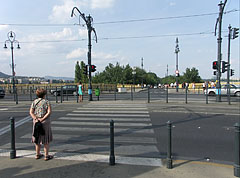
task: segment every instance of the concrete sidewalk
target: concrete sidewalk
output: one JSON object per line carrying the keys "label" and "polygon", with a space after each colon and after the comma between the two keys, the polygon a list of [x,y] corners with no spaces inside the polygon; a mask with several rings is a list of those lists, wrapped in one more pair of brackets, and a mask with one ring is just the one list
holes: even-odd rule
{"label": "concrete sidewalk", "polygon": [[10,159],[9,157],[3,156],[0,157],[0,178],[10,178],[14,177],[19,178],[84,178],[142,178],[200,178],[233,178],[233,166],[213,163],[208,162],[186,161],[174,161],[174,169],[167,169],[165,163],[165,159],[162,166],[147,166],[139,165],[119,164],[119,163],[114,166],[109,166],[108,163],[85,161],[78,161],[68,160],[62,159],[58,157],[48,161],[44,161],[44,159],[37,160],[33,159],[34,155],[31,156],[33,157],[25,156],[14,159]]}

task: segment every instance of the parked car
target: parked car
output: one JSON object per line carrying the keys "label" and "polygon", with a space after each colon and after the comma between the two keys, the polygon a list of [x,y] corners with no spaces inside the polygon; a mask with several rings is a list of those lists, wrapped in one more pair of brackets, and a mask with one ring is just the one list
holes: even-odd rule
{"label": "parked car", "polygon": [[[64,95],[72,95],[76,96],[77,94],[77,85],[66,85],[62,87],[63,96]],[[51,89],[50,92],[52,94],[55,96],[57,95],[60,96],[61,94],[61,87],[58,87],[56,91],[56,89]]]}
{"label": "parked car", "polygon": [[0,88],[0,98],[4,98],[5,96],[5,91],[1,86]]}
{"label": "parked car", "polygon": [[[236,96],[240,97],[240,87],[233,84],[230,84],[230,95]],[[204,92],[206,95],[206,93],[210,96],[215,96],[217,92],[215,91],[218,89],[214,88],[209,88],[207,91],[206,88]],[[222,85],[221,90],[221,95],[227,95],[227,87],[228,85],[226,84],[224,85]]]}

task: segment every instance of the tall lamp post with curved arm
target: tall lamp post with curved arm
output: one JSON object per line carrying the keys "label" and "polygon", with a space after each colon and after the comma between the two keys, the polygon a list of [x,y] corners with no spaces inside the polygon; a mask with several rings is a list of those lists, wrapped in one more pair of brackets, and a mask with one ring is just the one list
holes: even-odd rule
{"label": "tall lamp post with curved arm", "polygon": [[76,7],[75,6],[72,10],[72,12],[71,17],[76,14],[74,14],[74,10],[77,10],[80,15],[79,16],[79,25],[80,23],[80,16],[83,19],[86,24],[88,32],[88,54],[87,52],[88,60],[88,67],[89,82],[88,89],[89,101],[92,101],[92,92],[91,75],[92,70],[91,59],[91,46],[92,48],[91,41],[91,32],[93,31],[95,35],[96,43],[97,41],[97,37],[95,29],[92,26],[93,19],[90,15],[86,16],[85,15],[85,14],[80,12],[80,10]]}
{"label": "tall lamp post with curved arm", "polygon": [[16,102],[17,105],[18,103],[18,99],[17,92],[15,84],[15,73],[14,66],[15,68],[14,59],[13,51],[14,47],[14,44],[17,44],[17,49],[21,49],[20,48],[19,42],[14,38],[16,38],[16,34],[12,31],[11,31],[7,34],[8,40],[5,41],[4,48],[7,49],[7,43],[10,43],[11,50],[12,62],[11,66],[12,68],[12,81],[13,87],[14,99]]}
{"label": "tall lamp post with curved arm", "polygon": [[176,72],[175,70],[176,76],[176,92],[178,92],[179,85],[178,80],[179,75],[178,60],[178,54],[180,51],[179,46],[179,42],[177,37],[176,39],[176,44],[175,48],[176,58]]}

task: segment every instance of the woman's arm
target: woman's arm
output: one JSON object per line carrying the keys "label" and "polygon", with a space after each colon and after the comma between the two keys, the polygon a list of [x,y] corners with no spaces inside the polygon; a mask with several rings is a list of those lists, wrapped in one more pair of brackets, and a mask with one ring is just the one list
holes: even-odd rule
{"label": "woman's arm", "polygon": [[29,113],[33,120],[37,120],[39,119],[35,116],[34,112],[34,109],[32,108],[31,107]]}
{"label": "woman's arm", "polygon": [[49,103],[47,113],[43,116],[45,117],[41,117],[43,118],[37,119],[41,122],[42,122],[50,116],[51,112],[51,107]]}

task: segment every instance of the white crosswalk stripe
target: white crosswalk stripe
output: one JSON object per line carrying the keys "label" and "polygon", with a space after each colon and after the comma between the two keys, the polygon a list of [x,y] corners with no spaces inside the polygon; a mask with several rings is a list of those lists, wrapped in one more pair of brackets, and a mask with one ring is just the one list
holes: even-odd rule
{"label": "white crosswalk stripe", "polygon": [[[159,158],[159,154],[156,145],[156,140],[152,126],[149,113],[145,104],[131,104],[117,103],[101,104],[98,102],[92,102],[82,107],[78,108],[65,116],[56,119],[52,121],[53,136],[54,140],[51,146],[51,151],[64,152],[74,152],[83,154],[84,153],[94,154],[109,155],[110,130],[109,125],[110,120],[114,120],[114,126],[115,154],[119,156],[124,156],[150,158]],[[32,143],[25,141],[30,139],[32,134],[27,134],[20,137],[26,142],[18,143],[17,145],[18,149],[25,150],[33,147]],[[9,148],[10,144],[6,144],[1,147],[3,149]]]}

